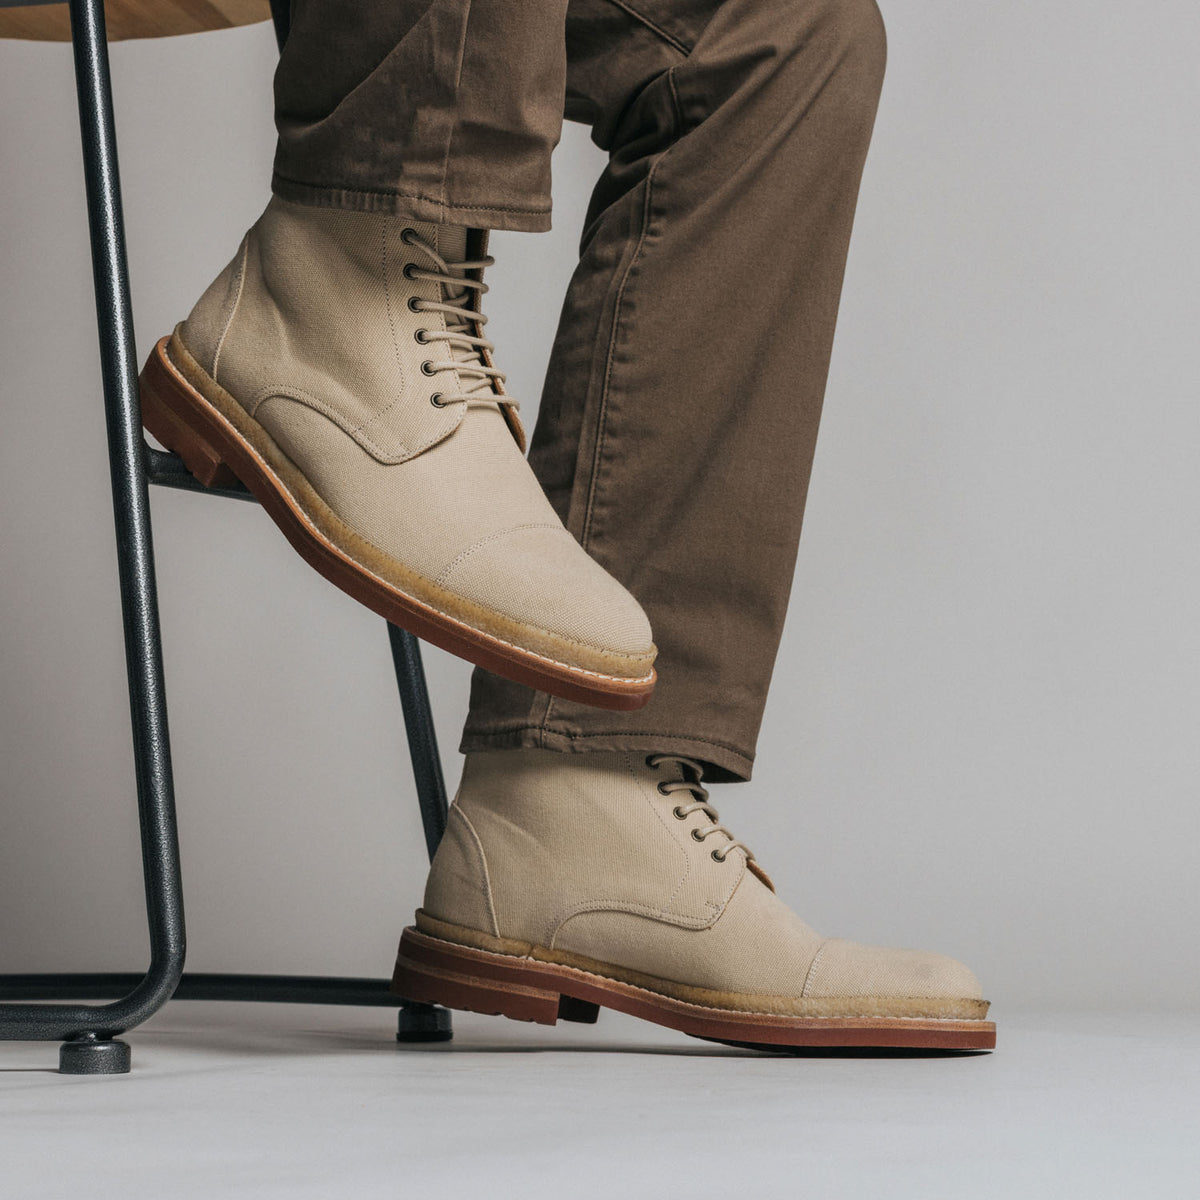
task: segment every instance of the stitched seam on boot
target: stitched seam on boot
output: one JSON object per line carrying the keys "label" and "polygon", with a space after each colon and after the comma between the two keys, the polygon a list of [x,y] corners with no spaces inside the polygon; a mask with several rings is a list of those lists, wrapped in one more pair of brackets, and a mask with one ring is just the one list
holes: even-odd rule
{"label": "stitched seam on boot", "polygon": [[501,937],[492,891],[487,863],[481,840],[470,820],[459,806],[455,805],[451,811],[457,813],[470,837],[478,855],[478,866],[482,875],[482,889],[488,914],[492,927],[493,937]]}
{"label": "stitched seam on boot", "polygon": [[566,911],[556,923],[546,943],[547,949],[555,949],[555,941],[567,924],[576,917],[598,912],[621,913],[641,917],[674,927],[700,931],[711,927],[717,918],[693,917],[667,913],[659,909],[624,900],[612,899],[602,899],[579,904]]}
{"label": "stitched seam on boot", "polygon": [[675,841],[671,827],[651,799],[643,795],[643,782],[637,778],[633,755],[625,754],[623,763],[636,789],[651,812],[663,827],[668,842],[683,859],[684,871],[665,904],[655,907],[621,899],[600,899],[581,902],[560,913],[552,927],[548,927],[546,945],[551,948],[564,925],[572,918],[588,911],[614,911],[625,912],[691,928],[700,929],[712,924],[716,918],[695,918],[670,911],[670,906],[691,872],[691,861],[686,849]]}
{"label": "stitched seam on boot", "polygon": [[248,254],[249,232],[243,237],[236,282],[236,293],[221,333],[218,339],[216,349],[214,353],[212,377],[214,381],[218,381],[218,373],[219,361],[223,347],[231,327],[243,294]]}
{"label": "stitched seam on boot", "polygon": [[[388,465],[414,457],[442,440],[460,424],[465,413],[461,412],[451,430],[440,429],[432,439],[418,448],[410,450],[405,442],[395,439],[395,448],[389,451],[384,449],[368,430],[380,427],[388,416],[406,397],[406,375],[400,350],[394,312],[389,262],[388,231],[392,224],[391,220],[384,222],[381,232],[381,275],[385,296],[385,302],[397,368],[398,380],[395,397],[380,411],[361,422],[351,431],[347,425],[341,425],[378,459]],[[445,315],[440,313],[441,331],[445,331]],[[458,384],[458,372],[454,371],[455,379]],[[400,452],[397,459],[396,449]]]}
{"label": "stitched seam on boot", "polygon": [[804,983],[801,990],[801,998],[808,998],[810,986],[812,985],[814,975],[827,947],[833,939],[825,939],[820,945],[817,950],[806,974]]}
{"label": "stitched seam on boot", "polygon": [[632,755],[625,754],[625,767],[643,800],[662,826],[670,843],[675,846],[682,856],[685,870],[660,910],[664,916],[672,911],[672,906],[691,873],[692,865],[690,856],[685,847],[679,847],[675,840],[672,829],[652,798],[644,794],[642,781],[638,778]]}
{"label": "stitched seam on boot", "polygon": [[410,450],[401,443],[397,444],[402,453],[398,454],[381,446],[368,434],[363,431],[363,426],[350,429],[350,423],[341,416],[333,406],[300,388],[285,384],[268,383],[255,394],[246,410],[253,417],[257,417],[258,409],[269,399],[281,399],[304,405],[322,414],[380,463],[386,466],[399,465],[417,456],[446,438],[456,430],[462,419],[461,414],[452,428],[440,432],[427,443]]}
{"label": "stitched seam on boot", "polygon": [[398,376],[396,394],[391,402],[380,412],[366,421],[360,423],[353,432],[353,436],[363,436],[371,440],[363,431],[366,425],[384,419],[399,402],[404,390],[405,374],[399,347],[393,308],[391,286],[388,268],[388,232],[391,222],[385,219],[381,228],[381,276],[385,297],[385,302]]}
{"label": "stitched seam on boot", "polygon": [[624,758],[624,765],[634,787],[650,811],[662,826],[669,844],[674,845],[682,856],[684,869],[674,888],[660,910],[665,917],[671,910],[671,906],[691,872],[691,861],[686,848],[678,846],[674,839],[673,832],[653,800],[643,793],[642,781],[638,778],[632,755],[625,753]]}
{"label": "stitched seam on boot", "polygon": [[723,914],[734,892],[744,877],[746,870],[744,865],[725,903],[710,900],[703,903],[710,909],[710,915],[705,917],[693,917],[625,900],[605,899],[583,902],[568,909],[559,919],[546,943],[547,949],[554,949],[556,939],[568,923],[576,917],[596,912],[624,913],[658,921],[662,924],[699,931],[712,928]]}
{"label": "stitched seam on boot", "polygon": [[561,527],[557,524],[548,522],[529,522],[487,535],[462,551],[448,564],[444,568],[434,581],[438,586],[445,586],[449,578],[457,567],[479,549],[494,541],[520,531],[531,529],[557,529]]}

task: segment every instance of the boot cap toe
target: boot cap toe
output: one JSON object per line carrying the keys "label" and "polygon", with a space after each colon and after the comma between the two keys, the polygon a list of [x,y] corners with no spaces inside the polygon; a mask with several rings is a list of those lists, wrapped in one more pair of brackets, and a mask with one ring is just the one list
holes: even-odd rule
{"label": "boot cap toe", "polygon": [[930,951],[869,946],[842,939],[829,939],[822,946],[813,962],[804,990],[805,998],[844,997],[868,997],[983,1000],[981,983],[971,970],[955,959]]}
{"label": "boot cap toe", "polygon": [[581,548],[562,526],[536,522],[488,536],[459,554],[439,575],[438,584],[473,602],[484,604],[511,619],[532,625],[565,641],[610,654],[652,658],[654,650],[650,623],[636,599]]}

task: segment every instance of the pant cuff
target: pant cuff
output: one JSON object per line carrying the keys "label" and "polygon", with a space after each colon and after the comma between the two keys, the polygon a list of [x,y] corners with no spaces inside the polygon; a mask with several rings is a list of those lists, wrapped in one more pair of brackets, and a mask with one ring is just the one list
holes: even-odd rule
{"label": "pant cuff", "polygon": [[451,204],[425,196],[410,194],[395,190],[371,190],[310,184],[290,179],[275,173],[272,178],[272,191],[283,199],[313,207],[336,208],[362,212],[381,212],[403,216],[418,221],[459,224],[471,227],[524,232],[545,232],[551,228],[551,208],[500,208]]}
{"label": "pant cuff", "polygon": [[539,725],[523,725],[494,731],[464,730],[458,750],[463,753],[479,750],[518,749],[542,749],[568,753],[589,753],[625,751],[678,754],[699,761],[705,766],[705,782],[742,782],[751,779],[754,758],[731,747],[693,736],[652,733],[611,732],[607,733],[566,734],[543,728]]}

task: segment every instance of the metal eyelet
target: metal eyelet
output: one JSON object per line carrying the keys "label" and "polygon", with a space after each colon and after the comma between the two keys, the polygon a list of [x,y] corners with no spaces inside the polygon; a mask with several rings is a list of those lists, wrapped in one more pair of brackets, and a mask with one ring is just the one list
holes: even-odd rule
{"label": "metal eyelet", "polygon": [[694,840],[698,842],[703,842],[705,839],[705,834],[697,829],[693,829],[690,834]]}
{"label": "metal eyelet", "polygon": [[409,310],[415,313],[424,311],[425,309],[418,307],[421,298],[413,296],[408,299],[407,303]]}
{"label": "metal eyelet", "polygon": [[439,392],[432,395],[431,394],[430,401],[433,406],[439,408],[444,408],[446,406],[442,399],[443,394]]}
{"label": "metal eyelet", "polygon": [[718,863],[724,863],[727,856],[715,848],[711,853],[711,858]]}
{"label": "metal eyelet", "polygon": [[409,263],[402,268],[402,275],[407,279],[412,280],[416,279],[415,273],[416,268],[415,264]]}
{"label": "metal eyelet", "polygon": [[644,759],[646,767],[653,769],[659,765],[658,760],[658,756],[655,754],[650,754]]}
{"label": "metal eyelet", "polygon": [[407,244],[412,244],[413,240],[416,236],[416,231],[410,227],[405,227],[401,232],[400,237],[401,241]]}
{"label": "metal eyelet", "polygon": [[433,365],[431,360],[425,360],[421,365],[422,373],[428,376],[432,376],[437,373],[433,369]]}
{"label": "metal eyelet", "polygon": [[415,331],[414,336],[415,340],[420,344],[425,344],[430,340],[427,336],[427,330],[420,328]]}
{"label": "metal eyelet", "polygon": [[657,790],[660,795],[667,796],[671,794],[667,788],[665,782],[659,782],[656,786]]}
{"label": "metal eyelet", "polygon": [[685,820],[688,814],[682,810],[682,806],[675,806],[673,809],[673,815],[680,820]]}

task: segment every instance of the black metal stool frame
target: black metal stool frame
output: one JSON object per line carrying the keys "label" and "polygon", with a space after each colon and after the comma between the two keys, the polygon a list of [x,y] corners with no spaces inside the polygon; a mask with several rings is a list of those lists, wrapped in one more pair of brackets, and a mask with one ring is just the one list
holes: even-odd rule
{"label": "black metal stool frame", "polygon": [[[0,974],[0,997],[13,1002],[0,1004],[0,1040],[60,1040],[60,1071],[75,1074],[111,1074],[130,1070],[130,1046],[116,1036],[144,1022],[171,998],[399,1006],[398,1041],[448,1040],[451,1035],[450,1014],[442,1008],[402,1000],[389,992],[387,980],[304,976],[184,973],[185,926],[149,506],[149,483],[253,500],[246,489],[204,489],[176,457],[146,445],[142,432],[103,0],[69,0],[84,164],[112,488],[151,961],[145,974]],[[445,828],[447,803],[419,644],[414,636],[389,623],[388,628],[427,846],[431,858]],[[288,32],[288,0],[270,0],[277,38],[281,48]],[[85,999],[113,1001],[106,1004],[74,1003]]]}

